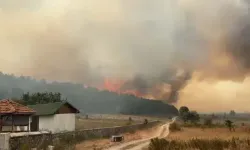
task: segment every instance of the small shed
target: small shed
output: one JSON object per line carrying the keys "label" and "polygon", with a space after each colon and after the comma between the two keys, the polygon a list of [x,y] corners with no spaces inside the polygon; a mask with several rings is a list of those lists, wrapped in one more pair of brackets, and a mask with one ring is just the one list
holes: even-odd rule
{"label": "small shed", "polygon": [[30,127],[31,117],[35,112],[34,110],[26,106],[20,104],[12,100],[8,99],[2,99],[4,100],[0,100],[0,132],[11,132],[26,131],[30,131]]}
{"label": "small shed", "polygon": [[80,111],[77,109],[67,101],[62,102],[49,103],[45,104],[30,105],[28,106],[36,111],[36,112],[32,119],[31,127],[31,131],[49,131],[53,133],[64,132],[71,131],[75,131],[75,122],[76,114]]}

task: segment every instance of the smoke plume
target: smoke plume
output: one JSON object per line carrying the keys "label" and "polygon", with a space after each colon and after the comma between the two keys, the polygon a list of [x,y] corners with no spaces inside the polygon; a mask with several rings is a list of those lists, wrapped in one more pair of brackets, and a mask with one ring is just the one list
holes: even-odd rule
{"label": "smoke plume", "polygon": [[122,84],[112,91],[136,91],[140,96],[155,99],[164,100],[175,104],[179,98],[179,93],[195,80],[200,82],[209,81],[213,83],[224,81],[243,82],[248,75],[250,70],[249,48],[250,24],[248,7],[249,3],[243,0],[160,0],[156,1],[148,0],[136,0],[132,1],[116,0],[108,0],[104,1],[96,0],[56,0],[52,1],[44,0],[35,1],[25,0],[18,4],[13,0],[6,1],[0,0],[0,18],[0,22],[2,63],[0,67],[4,71],[33,76],[53,80],[78,82],[101,88],[109,88],[102,85],[106,79],[119,79]]}

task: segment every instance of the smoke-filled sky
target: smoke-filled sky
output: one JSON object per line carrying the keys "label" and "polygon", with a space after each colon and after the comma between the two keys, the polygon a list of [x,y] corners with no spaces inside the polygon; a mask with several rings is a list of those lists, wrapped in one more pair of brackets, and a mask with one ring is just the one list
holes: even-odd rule
{"label": "smoke-filled sky", "polygon": [[[243,0],[134,0],[35,0],[0,0],[0,58],[1,62],[0,68],[3,72],[27,75],[52,80],[80,82],[98,87],[107,77],[128,81],[122,88],[128,90],[135,89],[147,95],[170,102],[175,102],[177,106],[186,105],[199,111],[220,111],[234,109],[238,111],[247,111],[250,103],[250,91],[250,82],[248,78],[250,66],[250,46],[249,42],[250,36],[250,25],[249,4]],[[170,93],[165,91],[165,84],[172,86]],[[183,76],[190,73],[192,77]],[[179,73],[182,69],[186,73]]]}

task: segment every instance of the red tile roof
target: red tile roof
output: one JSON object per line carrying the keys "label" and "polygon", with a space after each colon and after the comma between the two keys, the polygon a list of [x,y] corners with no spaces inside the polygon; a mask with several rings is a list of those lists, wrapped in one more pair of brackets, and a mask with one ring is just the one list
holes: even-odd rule
{"label": "red tile roof", "polygon": [[0,114],[31,114],[35,113],[35,111],[28,107],[20,104],[8,99],[2,99],[4,100],[0,100]]}

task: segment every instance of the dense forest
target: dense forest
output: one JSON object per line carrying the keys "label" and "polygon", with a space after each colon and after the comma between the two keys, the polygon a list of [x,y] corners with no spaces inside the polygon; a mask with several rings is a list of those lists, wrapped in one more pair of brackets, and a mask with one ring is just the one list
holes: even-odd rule
{"label": "dense forest", "polygon": [[56,97],[57,96],[72,103],[75,106],[83,113],[114,114],[124,114],[147,115],[159,115],[163,116],[176,115],[179,111],[173,106],[165,103],[161,101],[149,100],[141,98],[136,97],[131,95],[119,95],[119,94],[107,91],[100,91],[94,88],[86,88],[81,84],[52,82],[48,82],[44,80],[36,80],[30,77],[23,77],[25,76],[18,77],[11,75],[0,73],[0,98],[22,99],[29,94],[40,92],[47,92],[50,97],[54,95],[49,95],[50,92],[57,93]]}

